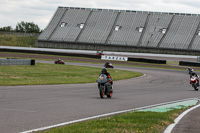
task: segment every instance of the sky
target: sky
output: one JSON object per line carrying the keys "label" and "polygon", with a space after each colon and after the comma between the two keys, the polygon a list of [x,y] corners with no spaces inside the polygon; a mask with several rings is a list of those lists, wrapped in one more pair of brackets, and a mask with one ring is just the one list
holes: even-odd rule
{"label": "sky", "polygon": [[22,21],[29,22],[33,22],[39,26],[41,30],[42,29],[46,28],[52,17],[59,6],[66,7],[76,7],[93,8],[110,9],[129,10],[144,11],[167,12],[183,13],[200,14],[200,0],[0,0],[0,27],[9,26],[15,27],[17,23]]}

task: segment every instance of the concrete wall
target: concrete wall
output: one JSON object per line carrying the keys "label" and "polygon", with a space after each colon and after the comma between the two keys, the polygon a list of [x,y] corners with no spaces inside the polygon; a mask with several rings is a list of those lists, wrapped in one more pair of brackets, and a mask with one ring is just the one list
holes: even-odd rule
{"label": "concrete wall", "polygon": [[36,47],[45,48],[49,48],[66,49],[70,49],[87,50],[97,50],[99,49],[109,51],[126,52],[133,52],[150,53],[166,54],[170,54],[193,55],[200,55],[200,53],[199,51],[191,50],[183,50],[160,48],[151,48],[145,47],[127,46],[117,46],[111,45],[105,44],[107,45],[99,44],[95,44],[79,43],[75,43],[57,42],[50,42],[36,41],[35,46]]}
{"label": "concrete wall", "polygon": [[200,67],[200,63],[196,62],[191,62],[183,61],[179,61],[179,65],[182,66],[191,66]]}
{"label": "concrete wall", "polygon": [[29,59],[11,59],[7,58],[9,59],[0,59],[0,65],[35,65],[35,60]]}

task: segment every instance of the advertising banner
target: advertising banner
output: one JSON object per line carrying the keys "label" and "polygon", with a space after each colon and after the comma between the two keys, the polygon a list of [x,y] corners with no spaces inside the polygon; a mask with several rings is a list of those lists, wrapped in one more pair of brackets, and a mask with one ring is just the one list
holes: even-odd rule
{"label": "advertising banner", "polygon": [[112,56],[102,55],[101,58],[103,60],[111,60],[124,61],[128,61],[128,57],[124,57],[116,56]]}

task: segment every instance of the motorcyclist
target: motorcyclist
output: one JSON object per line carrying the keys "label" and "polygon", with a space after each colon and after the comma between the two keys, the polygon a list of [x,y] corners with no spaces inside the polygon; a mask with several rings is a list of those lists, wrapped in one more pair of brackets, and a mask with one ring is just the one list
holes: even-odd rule
{"label": "motorcyclist", "polygon": [[105,74],[107,77],[107,78],[111,84],[112,85],[113,84],[111,75],[110,74],[105,67],[104,69],[103,67],[102,72],[101,74]]}
{"label": "motorcyclist", "polygon": [[[101,72],[101,74],[105,74],[106,75],[108,80],[112,87],[113,90],[113,83],[112,78],[110,74],[107,70],[106,68],[103,68]],[[99,86],[99,85],[98,84],[98,86]]]}
{"label": "motorcyclist", "polygon": [[195,71],[191,68],[189,67],[187,68],[188,74],[190,74]]}
{"label": "motorcyclist", "polygon": [[[196,77],[197,79],[197,84],[199,87],[199,76],[194,72],[192,72],[190,76],[190,80],[192,77]],[[190,83],[191,85],[191,82]]]}
{"label": "motorcyclist", "polygon": [[61,63],[61,59],[59,57],[58,62],[59,63]]}
{"label": "motorcyclist", "polygon": [[106,62],[105,65],[105,67],[108,67],[110,63],[108,62]]}
{"label": "motorcyclist", "polygon": [[113,68],[112,64],[108,62],[106,62],[104,66],[106,67],[104,68]]}

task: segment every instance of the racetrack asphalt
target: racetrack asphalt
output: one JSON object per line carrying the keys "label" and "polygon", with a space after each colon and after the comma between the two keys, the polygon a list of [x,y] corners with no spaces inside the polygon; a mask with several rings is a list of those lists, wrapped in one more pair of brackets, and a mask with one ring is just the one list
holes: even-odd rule
{"label": "racetrack asphalt", "polygon": [[194,106],[195,109],[192,110],[187,113],[187,115],[184,115],[182,119],[176,124],[171,133],[199,133],[200,131],[199,121],[200,119],[199,112],[200,114],[200,108],[198,104],[196,109]]}
{"label": "racetrack asphalt", "polygon": [[[5,133],[14,133],[33,129],[52,125],[65,122],[84,118],[107,113],[130,109],[156,104],[178,100],[189,98],[195,98],[199,97],[199,92],[193,90],[189,83],[189,77],[185,71],[156,69],[152,68],[145,68],[122,66],[115,66],[115,69],[134,71],[146,74],[146,76],[126,80],[114,81],[114,91],[112,99],[100,99],[97,87],[97,83],[83,84],[46,85],[26,86],[0,86],[0,132]],[[96,67],[103,67],[103,65],[80,63],[66,63],[72,65],[91,66]],[[44,63],[48,63],[48,61],[43,61]]]}

